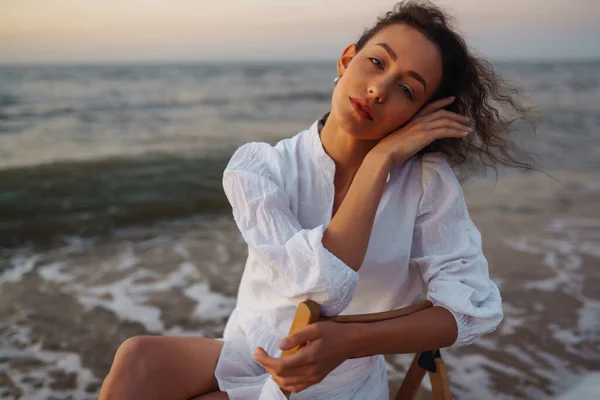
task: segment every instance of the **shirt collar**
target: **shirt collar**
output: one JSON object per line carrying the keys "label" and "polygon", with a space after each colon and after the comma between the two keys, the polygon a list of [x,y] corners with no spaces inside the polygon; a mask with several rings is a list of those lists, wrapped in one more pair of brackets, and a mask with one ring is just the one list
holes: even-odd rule
{"label": "shirt collar", "polygon": [[324,149],[320,136],[320,132],[329,113],[327,113],[324,117],[320,119],[315,121],[309,129],[309,137],[310,147],[311,153],[315,156],[317,163],[320,167],[326,166],[332,168],[336,167],[334,162]]}
{"label": "shirt collar", "polygon": [[[326,167],[331,171],[335,171],[335,164],[333,160],[325,151],[320,138],[320,132],[323,127],[326,120],[329,115],[329,111],[320,119],[315,121],[312,125],[309,130],[309,137],[311,153],[315,156],[317,165],[321,168]],[[390,181],[391,175],[391,169],[386,179],[386,183]]]}

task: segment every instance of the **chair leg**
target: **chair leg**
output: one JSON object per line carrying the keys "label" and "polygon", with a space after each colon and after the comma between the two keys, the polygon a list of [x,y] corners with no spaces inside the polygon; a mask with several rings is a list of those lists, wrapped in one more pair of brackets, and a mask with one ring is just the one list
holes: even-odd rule
{"label": "chair leg", "polygon": [[420,387],[423,378],[425,374],[426,370],[420,367],[418,363],[421,353],[416,353],[411,364],[407,373],[395,398],[395,400],[410,400],[414,399]]}
{"label": "chair leg", "polygon": [[436,372],[429,371],[429,376],[432,388],[433,398],[435,400],[450,400],[452,399],[450,391],[450,387],[447,372],[444,361],[441,357],[435,357]]}

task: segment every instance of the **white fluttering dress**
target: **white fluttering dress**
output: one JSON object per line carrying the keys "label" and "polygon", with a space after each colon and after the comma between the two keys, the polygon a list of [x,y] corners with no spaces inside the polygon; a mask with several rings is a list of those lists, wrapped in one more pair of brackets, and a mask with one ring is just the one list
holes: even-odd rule
{"label": "white fluttering dress", "polygon": [[[391,169],[376,215],[365,260],[357,273],[322,245],[322,236],[332,217],[335,164],[324,150],[320,137],[321,121],[315,121],[309,129],[280,141],[274,146],[260,142],[246,143],[235,152],[224,172],[223,185],[237,225],[248,245],[248,256],[238,293],[237,304],[228,321],[223,335],[224,343],[215,373],[220,389],[227,392],[231,399],[285,400],[284,396],[264,368],[250,357],[255,348],[261,346],[274,358],[282,353],[275,345],[288,333],[298,302],[311,298],[321,304],[324,315],[382,312],[410,305],[423,293],[433,304],[448,309],[456,319],[459,334],[455,346],[464,346],[497,327],[503,316],[498,288],[489,278],[487,261],[482,252],[481,236],[468,214],[460,184],[445,158],[437,152],[415,157]],[[346,360],[318,384],[292,395],[292,399],[388,400],[388,385],[383,355]]]}

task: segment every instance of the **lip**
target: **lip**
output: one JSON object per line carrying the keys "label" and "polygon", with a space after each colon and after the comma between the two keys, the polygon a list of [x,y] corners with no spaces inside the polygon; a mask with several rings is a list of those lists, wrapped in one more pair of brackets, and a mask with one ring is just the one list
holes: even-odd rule
{"label": "lip", "polygon": [[372,113],[372,109],[371,108],[365,100],[359,98],[355,98],[349,97],[351,103],[354,108],[359,115],[364,118],[373,121]]}

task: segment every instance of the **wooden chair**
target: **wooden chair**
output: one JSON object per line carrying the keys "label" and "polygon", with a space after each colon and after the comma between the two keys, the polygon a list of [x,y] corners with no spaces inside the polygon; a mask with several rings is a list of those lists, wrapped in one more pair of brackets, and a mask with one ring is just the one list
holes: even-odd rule
{"label": "wooden chair", "polygon": [[[451,400],[451,396],[447,371],[439,349],[432,350],[415,354],[413,360],[397,394],[394,400],[413,400],[417,393],[425,373],[428,371],[434,400]],[[340,323],[367,323],[381,321],[405,316],[423,310],[432,306],[431,302],[425,301],[400,309],[385,312],[354,315],[345,315],[326,317],[320,315],[320,306],[312,300],[308,300],[299,304],[290,330],[290,334],[318,321],[330,321]],[[297,347],[284,351],[281,356],[282,359],[296,353],[302,346]],[[284,392],[289,399],[290,393]]]}

